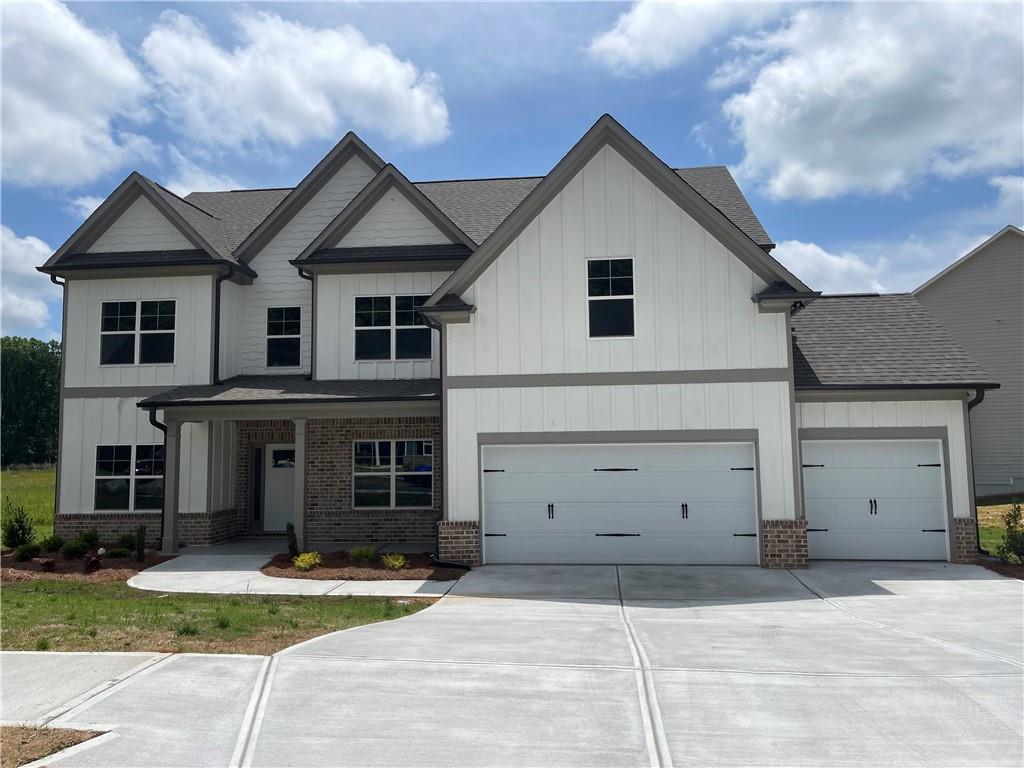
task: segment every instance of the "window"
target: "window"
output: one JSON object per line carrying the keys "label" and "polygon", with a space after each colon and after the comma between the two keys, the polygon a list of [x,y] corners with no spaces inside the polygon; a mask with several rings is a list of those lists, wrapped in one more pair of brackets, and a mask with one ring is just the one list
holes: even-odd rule
{"label": "window", "polygon": [[96,449],[94,510],[126,510],[161,509],[163,502],[164,464],[164,445],[100,445]]}
{"label": "window", "polygon": [[433,503],[432,484],[432,440],[384,440],[380,441],[358,441],[353,444],[353,507],[399,508],[404,507],[431,507]]}
{"label": "window", "polygon": [[429,360],[431,356],[432,341],[431,332],[424,317],[416,310],[426,302],[427,295],[407,295],[403,296],[355,297],[355,360]]}
{"label": "window", "polygon": [[176,301],[170,300],[102,302],[101,309],[100,365],[132,365],[137,361],[141,364],[165,364],[174,362]]}
{"label": "window", "polygon": [[277,307],[267,309],[267,367],[299,367],[301,363],[300,355],[301,349],[301,307]]}
{"label": "window", "polygon": [[634,332],[633,261],[630,257],[622,259],[594,259],[587,262],[588,282],[589,336],[593,338],[612,337],[632,337]]}

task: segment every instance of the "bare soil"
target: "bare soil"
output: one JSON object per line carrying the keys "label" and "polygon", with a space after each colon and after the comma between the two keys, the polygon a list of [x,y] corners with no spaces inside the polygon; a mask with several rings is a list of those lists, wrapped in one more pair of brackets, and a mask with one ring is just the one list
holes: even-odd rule
{"label": "bare soil", "polygon": [[467,572],[463,569],[443,567],[435,564],[427,554],[407,554],[407,565],[399,570],[388,570],[379,559],[375,558],[369,562],[358,562],[351,560],[345,550],[322,555],[323,565],[311,571],[305,572],[298,571],[294,566],[289,555],[285,553],[274,556],[272,560],[261,569],[264,574],[275,577],[322,580],[356,580],[367,581],[390,580],[457,580]]}
{"label": "bare soil", "polygon": [[[15,582],[40,579],[92,582],[105,582],[126,581],[137,573],[174,557],[148,552],[145,561],[139,562],[132,556],[121,558],[103,558],[99,569],[90,573],[84,573],[84,559],[66,560],[58,553],[45,553],[41,557],[22,562],[17,561],[13,549],[0,553],[0,582]],[[48,558],[54,561],[54,571],[43,571],[42,559]]]}
{"label": "bare soil", "polygon": [[45,757],[100,735],[102,732],[14,726],[2,726],[0,730],[0,767],[5,768],[15,768]]}
{"label": "bare soil", "polygon": [[979,557],[976,563],[1003,576],[1020,580],[1024,580],[1024,564],[1007,563],[995,558],[991,558]]}

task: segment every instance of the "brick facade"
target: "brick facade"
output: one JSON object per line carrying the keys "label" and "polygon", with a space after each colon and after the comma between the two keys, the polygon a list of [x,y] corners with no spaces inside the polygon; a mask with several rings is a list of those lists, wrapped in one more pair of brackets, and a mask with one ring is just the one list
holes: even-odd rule
{"label": "brick facade", "polygon": [[952,561],[956,563],[971,564],[976,562],[978,553],[978,544],[976,520],[972,518],[953,518],[953,544]]}
{"label": "brick facade", "polygon": [[443,560],[464,563],[476,566],[481,564],[481,545],[479,524],[475,521],[438,521],[437,526],[438,557]]}
{"label": "brick facade", "polygon": [[146,525],[146,546],[150,548],[160,547],[161,512],[90,512],[88,513],[62,513],[54,517],[54,532],[65,539],[71,539],[91,530],[95,530],[98,534],[101,544],[108,545],[115,543],[120,536],[129,533],[135,533],[139,525]]}
{"label": "brick facade", "polygon": [[806,568],[808,564],[807,520],[763,520],[761,528],[760,544],[761,550],[761,566],[767,568]]}
{"label": "brick facade", "polygon": [[265,443],[293,443],[295,439],[294,423],[290,420],[269,420],[265,421],[236,421],[235,442],[235,453],[236,461],[234,503],[233,536],[241,536],[255,531],[252,519],[251,497],[254,491],[251,470],[254,457],[254,448]]}

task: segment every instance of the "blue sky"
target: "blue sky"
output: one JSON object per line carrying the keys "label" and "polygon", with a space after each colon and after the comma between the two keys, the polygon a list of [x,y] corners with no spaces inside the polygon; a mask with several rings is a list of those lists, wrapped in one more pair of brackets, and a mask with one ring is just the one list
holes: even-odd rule
{"label": "blue sky", "polygon": [[942,4],[458,3],[245,4],[43,3],[6,6],[3,33],[3,332],[47,338],[59,333],[59,292],[33,270],[131,170],[136,169],[176,190],[293,185],[350,128],[413,179],[545,174],[602,112],[610,112],[671,166],[728,164],[776,244],[776,255],[809,284],[828,291],[909,290],[1006,224],[1024,224],[1024,21],[1020,4]]}

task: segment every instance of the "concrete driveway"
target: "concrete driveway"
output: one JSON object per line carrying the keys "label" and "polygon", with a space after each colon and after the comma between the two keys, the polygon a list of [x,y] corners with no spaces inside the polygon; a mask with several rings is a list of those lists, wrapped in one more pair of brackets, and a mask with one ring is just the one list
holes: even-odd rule
{"label": "concrete driveway", "polygon": [[53,725],[111,724],[118,737],[51,763],[66,765],[469,765],[800,765],[1021,765],[1024,760],[1022,681],[1024,634],[1024,585],[976,567],[939,564],[820,563],[800,573],[735,567],[484,567],[469,574],[438,605],[410,617],[317,638],[267,659],[183,656],[161,660],[54,720]]}

